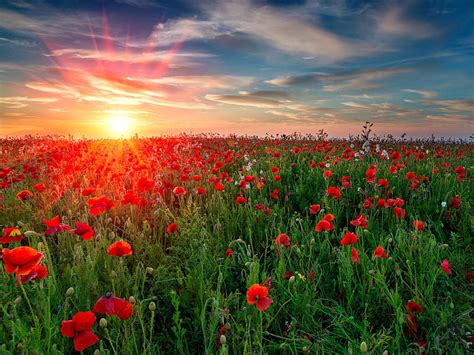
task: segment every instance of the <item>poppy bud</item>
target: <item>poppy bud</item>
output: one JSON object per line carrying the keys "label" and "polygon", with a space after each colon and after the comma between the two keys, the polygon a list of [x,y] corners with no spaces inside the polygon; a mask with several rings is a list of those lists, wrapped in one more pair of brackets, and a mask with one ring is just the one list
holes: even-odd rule
{"label": "poppy bud", "polygon": [[151,312],[154,312],[156,310],[156,306],[155,302],[150,302],[149,306],[148,307]]}
{"label": "poppy bud", "polygon": [[382,354],[383,355],[389,355],[389,353],[386,349]]}
{"label": "poppy bud", "polygon": [[154,272],[154,269],[151,267],[147,267],[146,269],[146,273],[150,275]]}
{"label": "poppy bud", "polygon": [[18,304],[22,301],[22,297],[21,296],[17,297],[14,301],[14,304]]}
{"label": "poppy bud", "polygon": [[73,295],[74,293],[74,289],[73,287],[69,287],[66,291],[65,295],[67,296],[65,297],[69,297]]}
{"label": "poppy bud", "polygon": [[130,296],[129,299],[129,303],[134,304],[136,303],[136,300],[134,296]]}
{"label": "poppy bud", "polygon": [[111,277],[116,278],[117,276],[117,274],[113,269],[110,274]]}
{"label": "poppy bud", "polygon": [[454,309],[454,304],[452,301],[449,305],[450,308],[453,309]]}
{"label": "poppy bud", "polygon": [[151,227],[148,221],[146,220],[144,221],[143,222],[143,230],[146,234],[147,233],[151,232]]}
{"label": "poppy bud", "polygon": [[295,276],[291,276],[289,279],[289,283],[294,283],[296,279]]}
{"label": "poppy bud", "polygon": [[100,355],[100,350],[96,349],[93,354],[96,355]]}
{"label": "poppy bud", "polygon": [[392,243],[393,241],[392,237],[391,239],[390,237],[388,240],[388,243]]}
{"label": "poppy bud", "polygon": [[109,234],[110,239],[114,239],[115,238],[115,234],[112,230]]}
{"label": "poppy bud", "polygon": [[366,353],[368,350],[367,345],[365,341],[364,341],[362,342],[361,342],[360,346],[360,350],[362,353]]}
{"label": "poppy bud", "polygon": [[107,320],[105,318],[101,318],[99,322],[99,326],[102,328],[106,328],[107,326]]}
{"label": "poppy bud", "polygon": [[26,237],[31,237],[39,234],[34,231],[27,231],[23,233]]}
{"label": "poppy bud", "polygon": [[112,218],[109,217],[105,220],[106,224],[110,224],[112,222]]}
{"label": "poppy bud", "polygon": [[226,337],[225,335],[221,335],[219,340],[222,345],[226,344],[227,340],[226,341]]}
{"label": "poppy bud", "polygon": [[308,349],[307,346],[304,346],[302,349],[303,352],[307,352]]}

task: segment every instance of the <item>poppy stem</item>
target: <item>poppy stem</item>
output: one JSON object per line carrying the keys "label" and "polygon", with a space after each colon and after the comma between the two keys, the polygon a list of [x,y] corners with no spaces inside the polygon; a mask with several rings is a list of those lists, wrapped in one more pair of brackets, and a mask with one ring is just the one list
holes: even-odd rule
{"label": "poppy stem", "polygon": [[20,282],[20,287],[29,307],[29,308],[35,324],[35,328],[40,329],[39,326],[39,322],[37,317],[33,309],[29,298],[24,287],[23,283]]}
{"label": "poppy stem", "polygon": [[106,331],[107,338],[111,346],[112,350],[114,354],[118,354],[117,353],[113,344],[110,334],[109,330],[106,327],[105,329],[105,333]]}
{"label": "poppy stem", "polygon": [[152,339],[154,331],[154,325],[155,311],[152,311],[150,324],[150,328],[149,341],[150,353],[152,353],[151,349],[152,343]]}

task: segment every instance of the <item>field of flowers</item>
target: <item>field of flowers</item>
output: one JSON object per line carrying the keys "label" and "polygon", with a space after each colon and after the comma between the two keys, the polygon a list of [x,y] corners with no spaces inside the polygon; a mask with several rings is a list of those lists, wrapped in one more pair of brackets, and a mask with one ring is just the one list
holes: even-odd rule
{"label": "field of flowers", "polygon": [[357,138],[342,140],[292,135],[265,138],[198,136],[104,140],[75,140],[65,137],[29,137],[0,139],[0,266],[0,353],[59,354],[81,351],[92,354],[314,353],[321,354],[465,353],[471,351],[473,339],[472,168],[474,164],[472,144],[465,143]]}

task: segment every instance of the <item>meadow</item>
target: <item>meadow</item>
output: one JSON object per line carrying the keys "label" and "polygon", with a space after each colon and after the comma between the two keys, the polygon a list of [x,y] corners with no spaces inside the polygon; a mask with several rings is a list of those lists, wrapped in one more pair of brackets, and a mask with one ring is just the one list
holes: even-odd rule
{"label": "meadow", "polygon": [[318,136],[219,137],[210,135],[96,140],[33,136],[0,139],[0,220],[2,252],[0,279],[0,354],[61,354],[79,351],[89,354],[269,354],[273,353],[350,354],[448,353],[461,355],[473,349],[472,171],[474,164],[472,144],[466,142],[370,138],[367,126],[364,134],[344,140]]}

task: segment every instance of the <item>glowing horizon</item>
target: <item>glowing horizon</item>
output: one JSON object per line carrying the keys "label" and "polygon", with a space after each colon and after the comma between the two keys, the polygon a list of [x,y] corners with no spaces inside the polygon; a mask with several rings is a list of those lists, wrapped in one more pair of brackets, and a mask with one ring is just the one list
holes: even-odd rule
{"label": "glowing horizon", "polygon": [[322,128],[336,138],[358,133],[366,119],[375,123],[374,133],[419,136],[469,137],[474,127],[474,69],[468,65],[473,59],[473,28],[470,22],[461,22],[467,12],[460,3],[450,8],[430,7],[430,17],[423,14],[424,7],[413,4],[396,5],[367,2],[355,4],[342,2],[337,5],[295,1],[258,3],[249,1],[204,2],[198,6],[188,3],[122,0],[106,2],[87,1],[68,5],[53,1],[39,3],[8,1],[0,7],[0,46],[4,48],[0,65],[1,92],[0,97],[0,136],[32,134],[71,134],[75,136],[102,137],[152,136],[166,134],[214,132],[220,134],[315,133]]}

